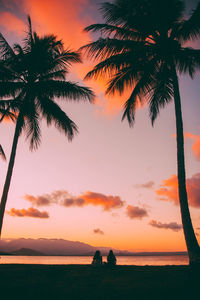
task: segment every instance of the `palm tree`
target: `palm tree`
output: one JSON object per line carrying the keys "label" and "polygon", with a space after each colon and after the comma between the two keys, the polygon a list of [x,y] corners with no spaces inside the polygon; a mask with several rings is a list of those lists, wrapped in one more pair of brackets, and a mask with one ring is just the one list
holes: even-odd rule
{"label": "palm tree", "polygon": [[187,20],[184,17],[184,1],[180,0],[116,0],[112,3],[106,2],[101,5],[101,10],[105,23],[101,24],[95,24],[88,26],[85,30],[92,33],[101,32],[101,37],[96,40],[80,48],[91,58],[98,60],[96,66],[86,75],[86,79],[98,77],[105,74],[109,76],[108,86],[106,92],[108,94],[114,94],[116,91],[122,94],[128,86],[132,91],[124,106],[124,111],[122,119],[127,119],[131,127],[134,123],[136,106],[138,101],[149,104],[149,113],[153,125],[160,109],[170,102],[174,100],[176,121],[177,151],[177,165],[179,196],[182,220],[184,233],[189,256],[190,264],[200,263],[200,249],[193,228],[189,211],[186,187],[186,181],[184,155],[184,148],[183,127],[179,86],[178,75],[182,73],[188,73],[192,78],[196,70],[200,69],[200,50],[185,46],[185,43],[198,38],[200,34],[200,2]]}
{"label": "palm tree", "polygon": [[72,63],[81,63],[80,53],[64,49],[62,41],[57,40],[55,35],[46,35],[40,38],[37,33],[32,31],[31,20],[28,16],[28,30],[22,46],[16,43],[13,48],[8,43],[4,37],[0,34],[0,40],[1,62],[2,68],[0,74],[0,108],[8,109],[9,108],[14,111],[17,118],[10,159],[0,205],[0,235],[2,227],[4,214],[16,153],[19,136],[23,130],[30,141],[30,150],[37,149],[41,141],[41,135],[39,123],[41,118],[46,119],[47,125],[54,124],[56,128],[65,134],[70,141],[78,131],[76,125],[59,106],[54,100],[54,98],[60,98],[77,101],[82,100],[87,100],[92,101],[94,96],[93,92],[88,88],[66,80],[65,78]]}

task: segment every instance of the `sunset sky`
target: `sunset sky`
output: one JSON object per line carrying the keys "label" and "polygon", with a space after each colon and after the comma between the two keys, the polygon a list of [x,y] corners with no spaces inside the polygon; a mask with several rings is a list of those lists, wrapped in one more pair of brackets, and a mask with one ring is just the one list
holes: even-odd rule
{"label": "sunset sky", "polygon": [[[121,122],[123,104],[126,98],[117,96],[110,98],[104,96],[105,82],[92,80],[83,82],[83,78],[92,67],[92,63],[84,60],[84,64],[72,65],[69,79],[90,86],[96,94],[95,104],[65,101],[59,102],[70,117],[79,127],[79,134],[70,142],[53,127],[48,127],[42,121],[42,144],[36,152],[30,152],[28,143],[22,134],[19,142],[12,180],[7,204],[2,233],[2,238],[60,238],[88,243],[94,246],[104,246],[135,251],[180,251],[186,249],[182,228],[177,193],[175,119],[173,102],[160,112],[153,129],[148,114],[148,110],[144,107],[137,110],[135,127],[130,128],[126,120]],[[83,31],[85,26],[101,21],[98,3],[104,1],[92,0],[0,0],[0,31],[10,43],[21,42],[25,33],[28,13],[31,16],[33,27],[40,35],[52,33],[64,42],[65,47],[75,50],[90,41],[92,37]],[[180,78],[180,86],[183,110],[187,183],[190,207],[193,223],[198,240],[200,236],[200,127],[199,74],[192,80],[186,76]],[[14,129],[14,124],[3,121],[0,125],[0,142],[9,160]],[[2,190],[8,164],[0,159],[0,186]],[[188,1],[186,6],[188,11],[195,8],[198,0]],[[200,49],[200,42],[191,45]]]}

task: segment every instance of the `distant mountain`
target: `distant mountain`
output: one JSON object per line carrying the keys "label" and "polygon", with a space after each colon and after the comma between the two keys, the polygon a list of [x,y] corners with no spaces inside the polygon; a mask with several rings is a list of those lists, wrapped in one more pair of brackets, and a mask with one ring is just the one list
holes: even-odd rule
{"label": "distant mountain", "polygon": [[[30,249],[28,250],[39,252],[45,255],[93,255],[97,249],[101,251],[103,255],[107,255],[110,248],[102,247],[94,247],[88,244],[77,241],[70,241],[62,239],[47,239],[43,238],[37,239],[29,239],[21,238],[19,239],[4,239],[0,240],[0,251],[10,253],[18,253],[18,251],[22,252],[22,249]],[[31,254],[23,254],[25,255],[29,255]],[[27,250],[25,252],[27,253]]]}
{"label": "distant mountain", "polygon": [[11,252],[12,255],[25,256],[41,256],[45,255],[44,253],[30,249],[26,248],[22,248],[20,249],[19,249],[13,252]]}
{"label": "distant mountain", "polygon": [[[21,238],[17,239],[0,239],[0,255],[28,255],[37,256],[41,255],[58,256],[65,256],[75,255],[73,256],[89,255],[93,256],[96,250],[100,250],[102,255],[107,255],[111,248],[107,247],[95,247],[88,244],[77,241],[72,241],[61,239],[47,239],[43,238],[35,239],[30,239]],[[116,255],[135,256],[147,256],[152,255],[150,256],[177,255],[185,255],[187,252],[130,252],[123,250],[112,249]]]}

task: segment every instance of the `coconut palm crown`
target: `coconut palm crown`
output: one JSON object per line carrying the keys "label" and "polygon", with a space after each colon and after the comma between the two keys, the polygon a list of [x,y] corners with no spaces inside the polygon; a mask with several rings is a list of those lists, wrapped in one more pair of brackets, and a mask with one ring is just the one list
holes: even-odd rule
{"label": "coconut palm crown", "polygon": [[59,106],[54,99],[62,99],[78,101],[83,100],[92,101],[94,96],[93,92],[88,88],[67,80],[66,79],[69,69],[72,63],[81,63],[80,53],[64,49],[63,43],[53,35],[47,35],[40,37],[37,33],[32,31],[31,19],[28,16],[28,30],[22,45],[16,43],[12,48],[1,34],[0,36],[0,108],[5,110],[10,109],[17,117],[16,125],[11,154],[0,206],[0,234],[2,227],[3,219],[14,163],[17,145],[20,134],[23,130],[30,142],[30,150],[37,149],[41,141],[40,120],[45,119],[48,126],[52,124],[59,130],[65,134],[68,140],[72,140],[75,134],[78,130],[76,125]]}
{"label": "coconut palm crown", "polygon": [[194,233],[189,211],[186,187],[186,181],[184,157],[184,149],[183,128],[178,76],[185,73],[193,77],[195,73],[200,67],[200,50],[188,47],[188,42],[198,39],[200,36],[200,3],[186,20],[184,13],[185,10],[184,1],[178,0],[114,0],[112,3],[106,2],[102,4],[100,10],[106,23],[98,24],[94,24],[87,27],[85,31],[97,34],[98,32],[102,35],[94,41],[82,47],[88,57],[97,60],[96,66],[86,75],[86,79],[93,78],[106,74],[109,78],[106,93],[108,94],[123,93],[127,88],[131,88],[131,93],[124,106],[124,111],[122,119],[126,118],[131,126],[134,124],[137,101],[148,104],[150,117],[153,124],[159,113],[160,109],[173,100],[175,105],[177,144],[177,154],[178,174],[179,196],[183,226],[190,262],[191,263],[200,263],[200,249]]}

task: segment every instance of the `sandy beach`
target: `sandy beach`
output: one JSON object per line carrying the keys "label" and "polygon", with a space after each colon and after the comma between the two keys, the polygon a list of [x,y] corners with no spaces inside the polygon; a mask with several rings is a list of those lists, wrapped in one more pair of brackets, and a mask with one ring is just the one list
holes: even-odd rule
{"label": "sandy beach", "polygon": [[139,266],[117,266],[111,269],[104,266],[100,267],[94,267],[90,265],[0,265],[0,286],[1,294],[5,295],[7,299],[96,299],[175,299],[191,299],[199,293],[199,280],[198,271],[186,266],[147,266],[143,267]]}

